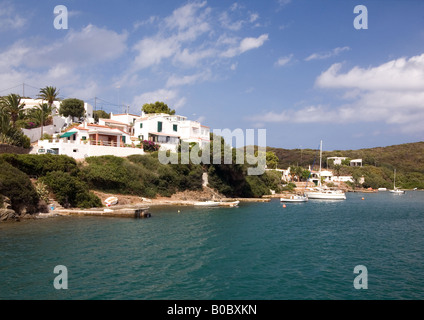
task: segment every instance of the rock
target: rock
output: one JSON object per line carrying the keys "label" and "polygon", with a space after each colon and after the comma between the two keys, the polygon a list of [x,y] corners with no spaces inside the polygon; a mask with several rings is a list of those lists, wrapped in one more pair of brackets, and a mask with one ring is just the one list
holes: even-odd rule
{"label": "rock", "polygon": [[19,215],[17,215],[15,211],[10,209],[0,209],[0,222],[9,221],[19,221]]}
{"label": "rock", "polygon": [[[4,196],[2,196],[2,201],[3,199],[2,204],[0,201],[0,208],[8,209],[12,209],[11,204],[11,202],[9,198]],[[0,198],[1,200],[1,196]]]}

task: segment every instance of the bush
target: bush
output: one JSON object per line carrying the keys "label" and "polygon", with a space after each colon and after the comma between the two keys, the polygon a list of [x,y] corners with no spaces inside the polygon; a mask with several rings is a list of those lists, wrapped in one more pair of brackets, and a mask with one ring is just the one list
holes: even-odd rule
{"label": "bush", "polygon": [[[100,157],[91,157],[86,159],[88,166],[81,169],[81,178],[88,182],[91,187],[97,190],[112,193],[130,194],[149,197],[154,197],[157,192],[157,174],[154,173],[153,169],[149,170],[142,165],[135,164],[125,159],[112,156],[104,156]],[[150,161],[143,158],[131,158],[137,161]]]}
{"label": "bush", "polygon": [[96,196],[90,192],[87,185],[76,177],[61,171],[48,172],[45,177],[41,178],[41,181],[47,185],[50,190],[54,193],[58,202],[63,206],[67,208],[70,207],[84,208],[101,207],[102,205],[101,200]]}
{"label": "bush", "polygon": [[49,172],[56,171],[60,171],[69,173],[73,175],[77,174],[79,170],[76,161],[72,158],[67,156],[61,155],[50,155],[52,154],[39,155],[21,154],[23,155],[13,154],[4,154],[0,155],[0,159],[2,159],[9,163],[16,168],[27,174],[27,175],[40,177],[45,175]]}
{"label": "bush", "polygon": [[44,133],[40,140],[52,140],[53,138],[53,136],[47,133]]}
{"label": "bush", "polygon": [[262,176],[247,176],[246,179],[247,182],[251,191],[251,194],[246,196],[255,197],[261,197],[265,195],[269,195],[270,193],[270,189],[265,183],[261,177]]}
{"label": "bush", "polygon": [[28,176],[8,163],[0,159],[0,194],[9,198],[11,202],[12,209],[19,214],[25,209],[29,213],[33,213],[37,212],[39,199],[37,193]]}
{"label": "bush", "polygon": [[146,152],[154,152],[159,150],[161,146],[151,141],[144,140],[141,142],[143,146],[143,150]]}

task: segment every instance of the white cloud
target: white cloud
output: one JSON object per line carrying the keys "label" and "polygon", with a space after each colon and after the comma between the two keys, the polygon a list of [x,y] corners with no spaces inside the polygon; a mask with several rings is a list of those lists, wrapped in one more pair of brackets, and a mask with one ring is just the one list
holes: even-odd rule
{"label": "white cloud", "polygon": [[346,72],[341,72],[341,64],[335,64],[321,74],[316,81],[316,86],[322,88],[331,88],[348,90],[341,97],[350,102],[342,104],[335,107],[319,105],[314,105],[298,109],[286,109],[279,112],[268,112],[260,116],[248,118],[253,121],[268,122],[317,123],[329,123],[333,124],[367,122],[377,122],[395,126],[399,132],[411,133],[424,132],[423,122],[424,118],[424,54],[407,59],[401,58],[384,63],[378,66],[365,69],[357,66]]}
{"label": "white cloud", "polygon": [[278,5],[278,9],[277,11],[281,10],[283,8],[292,2],[292,0],[277,0]]}
{"label": "white cloud", "polygon": [[281,67],[286,65],[292,60],[293,56],[293,54],[291,54],[288,56],[280,57],[276,63],[276,66]]}
{"label": "white cloud", "polygon": [[79,31],[71,30],[66,34],[65,38],[43,46],[31,48],[31,54],[27,54],[23,63],[27,66],[31,68],[49,67],[53,64],[61,64],[65,63],[73,67],[79,67],[109,61],[117,58],[123,54],[126,50],[126,43],[128,35],[125,33],[121,34],[105,29],[97,27],[93,25],[89,25]]}
{"label": "white cloud", "polygon": [[146,103],[153,103],[157,101],[161,101],[165,103],[172,109],[180,109],[185,105],[186,101],[186,97],[179,97],[179,90],[167,89],[159,89],[154,91],[144,93],[134,98],[132,104],[134,106],[140,107]]}
{"label": "white cloud", "polygon": [[170,38],[166,39],[158,37],[152,38],[145,38],[136,44],[134,48],[138,53],[135,58],[133,68],[137,70],[145,68],[161,63],[163,59],[171,57],[176,54],[180,47],[180,45],[175,38]]}
{"label": "white cloud", "polygon": [[150,25],[151,25],[160,19],[159,18],[158,16],[151,16],[146,20],[136,21],[133,25],[134,30],[136,30],[143,26]]}
{"label": "white cloud", "polygon": [[166,18],[165,21],[166,26],[170,29],[175,29],[182,30],[187,29],[193,27],[194,23],[202,19],[205,12],[198,16],[199,9],[204,8],[208,2],[204,1],[202,2],[192,2],[185,5],[173,11],[172,15]]}
{"label": "white cloud", "polygon": [[171,75],[173,76],[169,77],[167,82],[166,87],[174,87],[186,85],[190,85],[208,80],[209,79],[211,75],[210,71],[206,71],[204,72],[187,76],[188,75],[184,76],[181,77],[176,75]]}
{"label": "white cloud", "polygon": [[0,3],[0,32],[3,32],[11,30],[19,30],[23,28],[27,22],[27,19],[20,15],[15,11],[17,11],[12,3],[8,1]]}
{"label": "white cloud", "polygon": [[253,14],[250,14],[249,22],[252,23],[259,19],[259,14],[255,13],[251,13]]}
{"label": "white cloud", "polygon": [[330,58],[331,57],[336,56],[345,51],[349,51],[350,49],[351,48],[346,46],[344,47],[338,47],[330,51],[322,53],[314,53],[309,56],[306,59],[305,57],[305,61],[317,60],[321,60]]}
{"label": "white cloud", "polygon": [[224,52],[222,54],[223,57],[231,58],[241,54],[250,50],[255,49],[260,47],[269,39],[268,34],[263,34],[257,38],[249,37],[247,37],[241,40],[238,46],[232,47],[231,47]]}
{"label": "white cloud", "polygon": [[316,81],[316,85],[320,87],[331,88],[357,88],[363,90],[394,90],[398,91],[411,90],[424,90],[424,54],[412,57],[410,59],[402,58],[390,61],[379,66],[365,69],[356,66],[346,73],[340,72],[342,66],[340,63],[334,64],[327,70],[320,75]]}
{"label": "white cloud", "polygon": [[206,119],[206,117],[204,116],[200,116],[196,119],[194,120],[200,123],[204,123]]}
{"label": "white cloud", "polygon": [[0,83],[6,88],[24,82],[38,86],[53,85],[61,89],[61,93],[67,97],[72,96],[84,99],[93,97],[100,92],[100,77],[93,70],[103,63],[118,59],[126,50],[127,33],[122,34],[92,25],[88,26],[78,31],[70,29],[61,39],[49,42],[39,38],[18,40],[7,48],[0,52]]}

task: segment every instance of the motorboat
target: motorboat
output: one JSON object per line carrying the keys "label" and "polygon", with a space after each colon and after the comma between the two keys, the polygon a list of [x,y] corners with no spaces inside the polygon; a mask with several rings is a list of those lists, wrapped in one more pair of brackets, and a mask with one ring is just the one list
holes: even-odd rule
{"label": "motorboat", "polygon": [[303,195],[292,195],[288,198],[280,198],[280,202],[297,202],[295,203],[302,202],[306,202],[308,201],[308,197]]}
{"label": "motorboat", "polygon": [[221,201],[223,202],[219,202],[219,206],[230,207],[234,207],[239,206],[237,205],[241,202],[239,201],[231,201],[227,202],[225,201]]}
{"label": "motorboat", "polygon": [[195,202],[194,204],[195,206],[208,207],[215,207],[220,205],[220,202],[214,201],[198,201],[200,202]]}
{"label": "motorboat", "polygon": [[113,196],[108,198],[104,201],[105,203],[108,207],[109,207],[113,205],[116,205],[118,202],[118,198]]}

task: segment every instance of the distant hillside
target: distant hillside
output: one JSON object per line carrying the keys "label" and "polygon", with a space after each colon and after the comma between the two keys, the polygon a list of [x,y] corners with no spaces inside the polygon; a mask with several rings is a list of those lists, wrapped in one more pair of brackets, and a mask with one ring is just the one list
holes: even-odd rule
{"label": "distant hillside", "polygon": [[[365,149],[353,150],[345,150],[323,151],[322,166],[326,169],[328,157],[340,156],[352,159],[363,159],[364,168],[361,173],[367,176],[367,173],[373,172],[369,179],[370,182],[375,180],[375,175],[378,174],[384,179],[374,183],[370,183],[371,187],[384,186],[389,187],[393,179],[393,170],[396,168],[398,174],[397,179],[400,187],[411,188],[415,187],[424,188],[424,142],[417,142],[398,145]],[[286,168],[290,166],[301,166],[307,168],[315,162],[315,169],[319,168],[319,150],[305,149],[285,149],[268,147],[266,151],[273,151],[279,158],[279,168]],[[352,173],[352,169],[345,167],[341,174]]]}
{"label": "distant hillside", "polygon": [[[323,151],[323,167],[326,167],[326,159],[329,157],[340,156],[347,157],[351,159],[355,159],[359,158],[363,159],[363,165],[370,165],[380,167],[386,167],[392,170],[395,168],[399,171],[424,173],[424,142],[418,142],[414,143],[410,143],[385,147],[381,147],[355,150],[345,150]],[[268,147],[266,151],[273,151],[279,158],[279,168],[286,168],[292,165],[297,165],[305,167],[312,165],[315,159],[316,165],[319,165],[319,150],[305,149],[285,149]]]}

